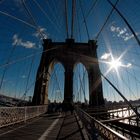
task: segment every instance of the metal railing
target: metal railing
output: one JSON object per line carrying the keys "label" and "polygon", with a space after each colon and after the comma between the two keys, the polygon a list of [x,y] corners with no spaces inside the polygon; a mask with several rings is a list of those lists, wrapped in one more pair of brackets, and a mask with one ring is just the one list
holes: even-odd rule
{"label": "metal railing", "polygon": [[93,139],[100,139],[115,140],[128,140],[127,138],[113,130],[108,127],[100,122],[101,121],[96,120],[95,118],[91,116],[87,113],[81,109],[77,107],[76,106],[76,111],[79,117],[83,123],[87,130],[92,140]]}
{"label": "metal railing", "polygon": [[40,106],[33,106],[17,107],[0,107],[0,128],[2,127],[11,125],[17,123],[24,122],[22,121],[26,122],[26,120],[33,118],[45,113],[47,111],[48,105],[44,105]]}

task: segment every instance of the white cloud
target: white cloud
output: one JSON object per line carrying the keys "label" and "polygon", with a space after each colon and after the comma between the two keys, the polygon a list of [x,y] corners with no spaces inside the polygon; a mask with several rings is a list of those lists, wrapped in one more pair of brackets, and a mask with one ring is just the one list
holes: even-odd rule
{"label": "white cloud", "polygon": [[13,42],[12,45],[15,46],[13,45],[20,46],[21,46],[25,48],[35,48],[35,43],[34,43],[30,41],[24,41],[20,38],[19,38],[17,34],[14,34],[13,38]]}
{"label": "white cloud", "polygon": [[25,42],[21,42],[21,46],[25,47],[26,48],[34,48],[35,47],[35,43],[29,42],[31,41],[27,41]]}
{"label": "white cloud", "polygon": [[39,28],[33,35],[34,36],[38,38],[39,37],[42,35],[43,35],[44,39],[48,38],[46,31],[46,28],[40,27]]}
{"label": "white cloud", "polygon": [[134,35],[132,33],[131,35],[127,35],[124,39],[124,41],[130,40],[130,39],[134,37]]}
{"label": "white cloud", "polygon": [[129,62],[126,66],[127,68],[132,66],[131,62],[130,64]]}
{"label": "white cloud", "polygon": [[[125,28],[126,27],[122,28],[118,26],[113,24],[113,25],[110,26],[110,31],[114,33],[117,37],[121,38],[125,41],[127,41],[133,38],[135,36],[133,34],[129,33],[129,31]],[[135,34],[138,35],[138,33]],[[114,35],[113,34],[113,36],[114,36]]]}
{"label": "white cloud", "polygon": [[110,53],[104,53],[101,57],[101,59],[105,60],[109,58],[111,55]]}
{"label": "white cloud", "polygon": [[115,32],[116,28],[112,25],[110,28],[111,31],[114,32]]}

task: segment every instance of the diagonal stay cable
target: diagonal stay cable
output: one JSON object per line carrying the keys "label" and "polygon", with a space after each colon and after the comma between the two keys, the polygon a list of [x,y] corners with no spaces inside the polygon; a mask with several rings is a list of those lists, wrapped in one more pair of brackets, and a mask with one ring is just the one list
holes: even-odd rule
{"label": "diagonal stay cable", "polygon": [[139,46],[140,46],[140,41],[136,34],[134,30],[127,20],[123,15],[118,9],[118,8],[115,7],[117,6],[113,5],[113,3],[109,0],[107,0],[109,4],[113,7],[113,10],[114,8],[119,15],[124,21],[134,36]]}
{"label": "diagonal stay cable", "polygon": [[[30,86],[27,86],[27,87],[24,93],[23,92],[23,96],[20,98],[24,98],[24,97],[27,93],[32,87],[35,83],[35,82],[39,80],[44,73],[48,73],[50,77],[51,75],[47,70],[45,71],[44,71],[41,73],[40,74],[38,78],[33,82],[32,82]],[[34,61],[30,62],[33,63],[33,62]],[[32,58],[32,60],[33,60],[33,59]],[[28,75],[29,75],[29,74],[28,73]],[[52,75],[52,76],[53,76],[54,75]]]}
{"label": "diagonal stay cable", "polygon": [[[3,84],[3,83],[5,75],[8,69],[6,68],[8,67],[5,67],[3,72],[2,77],[0,83],[0,92]],[[16,48],[17,43],[12,49],[12,51],[11,51],[6,63],[7,64],[9,63],[12,56]],[[7,66],[8,66],[9,65],[7,65]]]}
{"label": "diagonal stay cable", "polygon": [[39,33],[41,38],[45,39],[44,33],[43,35],[42,32],[41,32],[39,27],[34,18],[31,12],[30,11],[30,10],[27,6],[25,2],[25,0],[22,0],[22,2],[23,6],[30,17],[36,27],[36,28]]}
{"label": "diagonal stay cable", "polygon": [[82,15],[84,22],[87,34],[88,40],[90,40],[89,30],[88,29],[87,22],[85,17],[83,8],[82,3],[82,2],[83,1],[79,0],[81,12],[82,12]]}
{"label": "diagonal stay cable", "polygon": [[[95,7],[97,3],[99,0],[95,0],[91,6],[90,8],[89,6],[89,9],[86,15],[85,16],[85,20],[87,20],[89,16]],[[84,19],[81,23],[81,25],[85,22]],[[80,23],[78,26],[80,27]]]}
{"label": "diagonal stay cable", "polygon": [[[57,27],[56,27],[56,30],[58,27],[59,29],[63,29],[61,28],[61,24],[59,19],[57,15],[58,12],[56,12],[56,5],[54,4],[54,1],[51,2],[53,3],[53,6],[50,6],[49,1],[48,0],[45,0],[46,4],[48,5],[48,8],[50,9],[50,12],[52,16],[52,18],[56,19],[54,21],[49,17],[49,15],[47,14],[47,12],[45,12],[45,10],[42,11],[43,12],[44,11],[44,15],[46,13],[47,18],[50,19],[53,22],[52,24],[54,24],[56,26],[57,23]],[[37,2],[36,0],[33,0]],[[44,9],[41,7],[42,9]],[[41,6],[41,5],[40,5]],[[54,7],[53,7],[54,6]]]}
{"label": "diagonal stay cable", "polygon": [[[26,85],[25,90],[26,91],[28,87],[30,77],[33,65],[35,59],[35,55],[33,58],[32,56],[31,63],[29,69],[29,73],[28,73]],[[24,101],[26,97],[26,94],[22,95],[24,96]]]}
{"label": "diagonal stay cable", "polygon": [[[99,0],[95,0],[89,9],[89,10],[85,16],[85,19],[87,19],[91,13],[93,9],[94,9],[96,5]],[[84,22],[84,21],[83,20],[83,22]]]}
{"label": "diagonal stay cable", "polygon": [[60,80],[59,82],[58,78],[56,74],[56,71],[54,69],[54,73],[56,81],[57,82],[58,88],[60,92],[61,98],[62,96],[62,89],[60,87]]}
{"label": "diagonal stay cable", "polygon": [[114,6],[111,10],[104,23],[99,32],[98,31],[96,38],[95,36],[96,41],[103,30],[109,20],[113,13],[117,4],[118,4],[119,0],[117,0]]}
{"label": "diagonal stay cable", "polygon": [[[54,96],[54,90],[55,90],[56,84],[50,84],[54,86],[51,89],[50,97],[53,97]],[[54,72],[51,74],[51,78],[50,81],[52,80],[53,76],[55,77],[55,73]],[[60,68],[58,69],[58,67],[56,69],[54,69],[55,72],[56,70],[59,71]],[[52,98],[52,99],[54,99]],[[58,70],[57,69],[58,69]]]}
{"label": "diagonal stay cable", "polygon": [[[13,55],[18,44],[18,42],[15,42],[17,43],[13,46],[11,51],[9,55],[5,64],[9,64],[10,60]],[[5,76],[8,69],[8,65],[5,67],[4,68],[1,80],[0,81],[0,92],[1,90]],[[23,29],[20,31],[23,32]]]}
{"label": "diagonal stay cable", "polygon": [[[82,83],[84,80],[86,72],[86,68],[83,73],[83,77],[81,78],[80,72],[78,72],[78,77],[80,78],[78,78],[80,81],[80,86],[78,90],[77,88],[77,94],[80,93],[81,88],[82,89],[84,97],[84,100],[86,100],[85,91],[83,85],[83,83]],[[77,79],[77,81],[78,81],[78,80]],[[78,87],[78,86],[77,85],[77,87]],[[78,97],[77,96],[77,98],[78,98]]]}
{"label": "diagonal stay cable", "polygon": [[41,53],[46,52],[56,49],[58,47],[53,47],[55,48],[51,48],[47,50],[38,52],[36,53],[30,54],[32,55],[26,55],[28,56],[22,57],[17,59],[4,64],[0,65],[0,68],[7,67],[5,66],[11,65],[16,63],[30,58],[36,55],[43,54]]}
{"label": "diagonal stay cable", "polygon": [[48,20],[53,24],[51,25],[55,25],[54,26],[59,33],[61,33],[61,31],[59,27],[57,26],[56,28],[56,25],[48,15],[41,6],[36,0],[33,0],[33,1],[42,12],[45,16],[47,19],[48,17]]}
{"label": "diagonal stay cable", "polygon": [[80,88],[82,89],[84,96],[84,100],[86,100],[85,92],[83,83],[82,83],[84,80],[86,72],[86,70],[85,69],[83,75],[82,79],[80,73],[77,75],[79,75],[80,83]]}
{"label": "diagonal stay cable", "polygon": [[[25,98],[25,96],[27,93],[32,87],[33,85],[34,87],[35,82],[39,80],[44,73],[48,73],[49,75],[49,77],[50,75],[52,79],[53,75],[55,76],[55,74],[54,72],[51,76],[51,72],[50,74],[49,71],[46,70],[45,72],[43,71],[35,81],[30,84],[30,86],[28,86],[23,94],[23,97],[22,95],[21,99],[24,98]],[[54,91],[54,86],[53,89]],[[32,63],[33,63],[33,62],[32,61]],[[53,91],[52,90],[52,92],[53,92]]]}
{"label": "diagonal stay cable", "polygon": [[37,29],[36,26],[33,25],[23,20],[12,15],[8,13],[4,12],[0,10],[0,14],[4,15],[9,17],[22,23],[34,29]]}
{"label": "diagonal stay cable", "polygon": [[135,113],[140,119],[140,115],[137,111],[132,105],[120,91],[113,85],[109,79],[107,79],[101,72],[101,76],[111,85],[114,89],[124,100],[128,105]]}
{"label": "diagonal stay cable", "polygon": [[31,83],[31,85],[27,87],[27,88],[23,94],[24,95],[20,98],[22,99],[26,97],[24,97],[27,93],[32,87],[35,83],[35,82],[39,80],[44,73],[43,71],[35,81]]}

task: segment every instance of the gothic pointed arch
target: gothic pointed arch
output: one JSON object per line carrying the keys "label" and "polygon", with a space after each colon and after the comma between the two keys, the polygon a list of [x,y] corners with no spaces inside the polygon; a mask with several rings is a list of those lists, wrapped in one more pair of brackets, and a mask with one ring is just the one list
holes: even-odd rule
{"label": "gothic pointed arch", "polygon": [[88,74],[89,82],[89,104],[92,106],[103,105],[104,103],[102,88],[101,76],[98,61],[96,49],[97,49],[96,41],[92,40],[91,40],[87,43],[77,43],[72,39],[67,39],[66,42],[53,42],[49,39],[45,39],[44,42],[43,47],[43,51],[39,67],[37,72],[36,81],[33,99],[33,104],[39,105],[40,104],[47,104],[48,94],[46,93],[48,86],[49,72],[51,68],[53,65],[53,60],[57,60],[63,64],[65,71],[65,76],[64,97],[64,101],[67,102],[73,102],[73,71],[74,67],[77,62],[82,62],[85,66],[87,70]]}

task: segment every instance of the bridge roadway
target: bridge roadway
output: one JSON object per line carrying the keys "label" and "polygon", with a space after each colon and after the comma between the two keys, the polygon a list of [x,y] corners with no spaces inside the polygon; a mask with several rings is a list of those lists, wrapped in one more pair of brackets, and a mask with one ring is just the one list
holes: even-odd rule
{"label": "bridge roadway", "polygon": [[71,140],[81,140],[88,139],[88,138],[84,130],[81,126],[80,122],[75,113],[72,114],[68,113],[66,114],[46,114],[29,121],[28,122],[7,127],[0,129],[0,140],[57,140],[66,140],[64,139]]}

